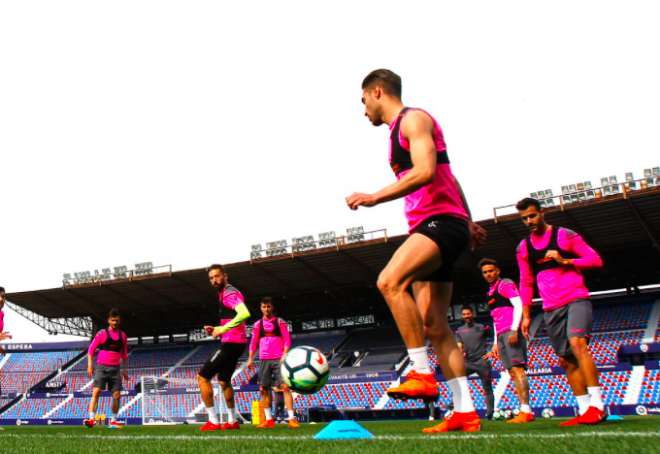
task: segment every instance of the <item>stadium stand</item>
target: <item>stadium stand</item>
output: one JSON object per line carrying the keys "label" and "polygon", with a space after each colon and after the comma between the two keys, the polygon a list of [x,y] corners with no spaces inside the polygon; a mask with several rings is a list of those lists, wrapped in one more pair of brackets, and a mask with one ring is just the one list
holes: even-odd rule
{"label": "stadium stand", "polygon": [[[356,328],[347,336],[295,336],[293,345],[310,345],[320,349],[329,357],[333,371],[349,372],[392,371],[397,364],[403,364],[406,358],[405,348],[395,328]],[[627,303],[619,297],[594,302],[594,331],[591,347],[598,366],[612,366],[618,363],[618,350],[621,345],[634,345],[642,342],[656,300],[649,298],[632,299]],[[124,384],[126,390],[135,390],[142,376],[151,375],[196,380],[199,369],[218,347],[219,342],[204,342],[199,344],[161,344],[136,346],[130,349],[128,366],[129,380]],[[296,395],[295,406],[302,409],[329,406],[348,409],[416,410],[426,407],[422,401],[397,401],[387,398],[385,391],[393,382],[375,379],[356,383],[330,383],[318,393],[310,396]],[[89,397],[72,396],[75,391],[91,391],[86,374],[86,360],[84,356],[71,368],[52,380],[65,383],[64,393],[70,393],[70,397],[24,399],[0,415],[0,419],[25,418],[64,418],[81,419],[86,415]],[[542,325],[529,347],[530,369],[547,375],[529,375],[532,407],[568,408],[576,404],[565,377],[546,370],[558,364]],[[4,392],[26,392],[41,379],[67,364],[83,351],[68,351],[11,353],[0,373]],[[631,377],[631,370],[601,371],[604,398],[608,405],[622,405],[626,398]],[[232,380],[233,385],[248,387],[236,395],[238,410],[250,414],[253,401],[261,399],[254,387],[258,363],[247,370],[243,368]],[[637,403],[641,405],[658,404],[660,400],[660,370],[645,370]],[[195,393],[176,395],[168,403],[171,414],[177,416],[189,416],[200,409],[200,399]],[[519,405],[513,385],[510,381],[498,404],[498,408],[513,408]],[[472,376],[469,382],[477,409],[485,409],[485,397],[478,378]],[[134,399],[131,405],[123,408],[120,417],[141,418],[142,410],[139,400]],[[451,405],[449,390],[445,383],[440,383],[439,407]],[[101,403],[102,411],[108,413],[111,399],[103,396]],[[437,365],[437,356],[431,346],[428,354],[432,364]],[[128,404],[132,397],[123,397],[122,405]],[[247,352],[242,357],[239,369],[247,360]],[[494,369],[502,370],[499,361],[494,361]],[[492,380],[495,389],[500,382],[500,378]],[[478,322],[487,322],[487,318],[479,317]],[[0,404],[10,402],[5,398]]]}

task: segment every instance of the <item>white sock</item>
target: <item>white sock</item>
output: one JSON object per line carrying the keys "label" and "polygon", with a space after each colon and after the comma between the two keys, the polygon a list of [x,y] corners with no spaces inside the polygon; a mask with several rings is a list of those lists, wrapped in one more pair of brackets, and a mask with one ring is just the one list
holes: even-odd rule
{"label": "white sock", "polygon": [[455,412],[464,413],[475,411],[475,408],[471,396],[467,377],[459,377],[446,381],[452,393],[452,398]]}
{"label": "white sock", "polygon": [[234,408],[228,408],[228,421],[231,425],[232,424],[236,422],[236,409]]}
{"label": "white sock", "polygon": [[522,404],[524,405],[520,405],[520,411],[528,414],[532,413],[530,405],[526,405]]}
{"label": "white sock", "polygon": [[116,422],[117,420],[118,414],[116,413],[112,413],[111,422]]}
{"label": "white sock", "polygon": [[407,349],[411,362],[411,369],[415,370],[416,372],[424,374],[428,374],[432,373],[429,361],[428,354],[428,346],[424,346],[419,348]]}
{"label": "white sock", "polygon": [[90,411],[89,414],[89,419],[94,420],[96,415],[96,412]]}
{"label": "white sock", "polygon": [[206,409],[208,414],[209,422],[218,426],[219,422],[216,410],[214,406],[212,407],[206,407]]}
{"label": "white sock", "polygon": [[269,408],[264,408],[265,419],[267,420],[271,420],[273,419],[272,414],[272,410]]}
{"label": "white sock", "polygon": [[294,419],[295,419],[295,417],[294,410],[287,410],[288,414],[288,418],[289,420]]}
{"label": "white sock", "polygon": [[586,413],[587,410],[590,405],[590,397],[587,393],[586,395],[579,396],[575,396],[575,398],[578,404],[578,412],[580,416]]}
{"label": "white sock", "polygon": [[596,386],[594,387],[588,387],[587,390],[590,396],[590,405],[597,408],[602,411],[605,407],[602,398],[602,392],[600,386]]}

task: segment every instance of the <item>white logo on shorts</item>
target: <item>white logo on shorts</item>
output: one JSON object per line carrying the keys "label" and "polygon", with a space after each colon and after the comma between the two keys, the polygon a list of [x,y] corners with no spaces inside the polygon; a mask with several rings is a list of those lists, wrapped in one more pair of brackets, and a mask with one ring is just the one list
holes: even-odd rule
{"label": "white logo on shorts", "polygon": [[435,228],[437,227],[437,225],[436,221],[431,221],[428,225],[428,227]]}

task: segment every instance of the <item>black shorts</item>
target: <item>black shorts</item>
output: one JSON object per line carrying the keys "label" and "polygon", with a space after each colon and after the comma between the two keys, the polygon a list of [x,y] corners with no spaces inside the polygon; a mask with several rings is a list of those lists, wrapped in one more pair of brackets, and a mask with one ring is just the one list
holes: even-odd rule
{"label": "black shorts", "polygon": [[219,381],[224,382],[229,384],[238,364],[240,358],[247,347],[247,343],[234,343],[224,342],[220,347],[208,361],[203,366],[198,375],[208,380],[212,380],[213,377],[217,375]]}
{"label": "black shorts", "polygon": [[446,282],[453,282],[453,275],[454,265],[460,256],[467,248],[470,243],[471,237],[468,223],[464,220],[452,216],[442,215],[435,215],[426,219],[415,228],[412,233],[424,235],[434,241],[440,248],[442,264],[438,269],[419,281]]}

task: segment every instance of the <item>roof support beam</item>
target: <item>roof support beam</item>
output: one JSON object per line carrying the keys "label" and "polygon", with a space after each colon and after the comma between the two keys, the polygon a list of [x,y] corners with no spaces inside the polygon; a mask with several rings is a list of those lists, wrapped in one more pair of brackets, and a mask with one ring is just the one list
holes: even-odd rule
{"label": "roof support beam", "polygon": [[652,243],[655,248],[660,252],[660,240],[657,235],[647,223],[634,205],[632,199],[628,196],[627,201],[631,211],[641,227],[645,231]]}

